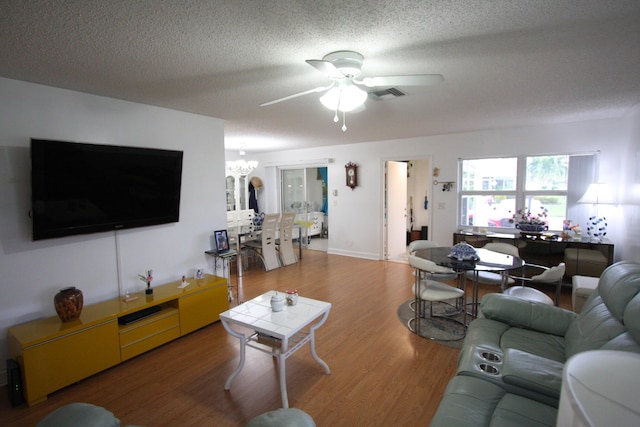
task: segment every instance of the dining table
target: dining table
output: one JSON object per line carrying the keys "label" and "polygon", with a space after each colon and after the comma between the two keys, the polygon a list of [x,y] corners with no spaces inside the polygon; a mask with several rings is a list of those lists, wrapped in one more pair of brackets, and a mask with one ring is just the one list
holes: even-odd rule
{"label": "dining table", "polygon": [[[243,277],[243,261],[242,244],[248,240],[257,240],[261,238],[261,233],[262,231],[260,226],[245,224],[240,224],[242,225],[229,226],[227,230],[229,236],[235,241],[237,254],[236,262],[237,266],[237,277]],[[302,239],[298,238],[299,259],[302,259]],[[298,224],[294,224],[294,229],[302,227]],[[302,236],[300,230],[298,236]]]}
{"label": "dining table", "polygon": [[[439,265],[450,268],[458,273],[474,272],[471,311],[469,314],[473,317],[477,317],[478,301],[478,272],[483,271],[500,272],[500,273],[515,269],[522,269],[526,262],[521,258],[506,254],[482,248],[475,248],[476,259],[460,259],[456,258],[451,255],[451,247],[435,247],[416,250],[415,255],[421,258],[427,259]],[[465,291],[466,285],[466,274],[458,274],[458,286]]]}

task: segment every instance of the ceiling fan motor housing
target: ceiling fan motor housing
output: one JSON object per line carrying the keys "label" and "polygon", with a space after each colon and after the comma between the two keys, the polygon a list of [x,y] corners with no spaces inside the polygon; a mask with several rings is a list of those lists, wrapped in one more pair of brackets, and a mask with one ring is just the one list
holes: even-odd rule
{"label": "ceiling fan motor housing", "polygon": [[323,60],[330,62],[346,77],[356,77],[360,75],[364,56],[354,51],[337,51],[328,54],[323,57]]}

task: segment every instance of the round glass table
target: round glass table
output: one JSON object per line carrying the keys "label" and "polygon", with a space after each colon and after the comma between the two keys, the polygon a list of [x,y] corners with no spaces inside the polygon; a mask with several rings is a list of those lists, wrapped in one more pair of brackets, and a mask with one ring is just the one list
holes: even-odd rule
{"label": "round glass table", "polygon": [[[472,303],[471,316],[477,317],[478,297],[478,272],[482,271],[505,272],[509,270],[521,268],[526,264],[521,258],[481,248],[476,248],[477,260],[459,260],[449,256],[452,247],[436,247],[417,250],[414,254],[421,258],[427,259],[439,265],[451,268],[457,272],[462,272],[471,271],[475,272],[473,282]],[[461,274],[458,276],[459,286],[463,291],[466,287],[466,280],[465,275]]]}

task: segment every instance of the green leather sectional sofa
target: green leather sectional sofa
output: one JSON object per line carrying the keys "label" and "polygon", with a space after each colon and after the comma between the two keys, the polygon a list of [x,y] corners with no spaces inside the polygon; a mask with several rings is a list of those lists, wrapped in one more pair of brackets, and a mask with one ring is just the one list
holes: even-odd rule
{"label": "green leather sectional sofa", "polygon": [[640,264],[625,261],[614,264],[603,272],[596,290],[587,301],[580,314],[553,306],[522,300],[502,294],[489,294],[482,299],[480,309],[481,315],[470,324],[458,361],[457,375],[449,382],[443,398],[431,423],[431,427],[482,426],[555,426],[564,364],[572,355],[591,350],[614,350],[640,353]]}

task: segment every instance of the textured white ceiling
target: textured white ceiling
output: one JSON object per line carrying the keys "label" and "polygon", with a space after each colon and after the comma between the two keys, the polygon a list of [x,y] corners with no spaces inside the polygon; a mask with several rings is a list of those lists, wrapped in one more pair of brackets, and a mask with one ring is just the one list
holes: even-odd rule
{"label": "textured white ceiling", "polygon": [[[275,150],[460,132],[483,129],[619,117],[640,101],[640,0],[464,0],[420,1],[360,0],[342,1],[296,0],[265,1],[215,0],[0,0],[0,76],[207,115],[225,119],[226,147],[235,150],[243,143],[247,151]],[[364,54],[363,76],[407,74],[443,74],[444,83],[430,87],[400,87],[408,96],[385,101],[367,100],[365,111],[347,115],[347,133],[332,121],[333,113],[322,107],[315,93],[263,108],[259,104],[328,83],[327,79],[303,61],[321,58],[329,52],[347,49]]]}

